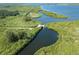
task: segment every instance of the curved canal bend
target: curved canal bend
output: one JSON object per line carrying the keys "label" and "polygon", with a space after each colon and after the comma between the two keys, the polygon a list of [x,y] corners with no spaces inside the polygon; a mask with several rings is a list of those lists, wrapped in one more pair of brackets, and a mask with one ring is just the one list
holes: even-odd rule
{"label": "curved canal bend", "polygon": [[32,55],[39,49],[43,47],[48,46],[55,43],[57,41],[58,37],[58,33],[55,31],[50,30],[47,28],[43,28],[38,34],[36,38],[27,46],[21,51],[17,54],[20,55]]}

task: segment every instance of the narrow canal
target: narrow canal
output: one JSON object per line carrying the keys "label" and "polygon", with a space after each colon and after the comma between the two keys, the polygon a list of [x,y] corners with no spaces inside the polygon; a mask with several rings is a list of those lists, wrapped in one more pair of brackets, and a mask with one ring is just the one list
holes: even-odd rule
{"label": "narrow canal", "polygon": [[55,43],[57,41],[58,37],[58,33],[55,31],[50,30],[47,28],[43,28],[38,34],[36,38],[26,47],[20,52],[19,51],[18,55],[32,55],[39,49],[43,47],[48,46]]}

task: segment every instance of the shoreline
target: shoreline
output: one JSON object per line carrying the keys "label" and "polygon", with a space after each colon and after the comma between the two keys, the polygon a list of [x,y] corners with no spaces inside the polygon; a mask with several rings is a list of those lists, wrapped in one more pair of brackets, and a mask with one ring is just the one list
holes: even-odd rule
{"label": "shoreline", "polygon": [[28,44],[25,44],[21,49],[20,47],[20,51],[19,49],[14,55],[20,55],[20,52],[26,47],[36,38],[38,34],[43,28],[42,26],[36,33],[36,35],[31,39],[33,40],[30,40]]}
{"label": "shoreline", "polygon": [[46,10],[42,10],[42,13],[50,17],[60,19],[67,19],[69,17],[61,14],[60,14],[53,12]]}

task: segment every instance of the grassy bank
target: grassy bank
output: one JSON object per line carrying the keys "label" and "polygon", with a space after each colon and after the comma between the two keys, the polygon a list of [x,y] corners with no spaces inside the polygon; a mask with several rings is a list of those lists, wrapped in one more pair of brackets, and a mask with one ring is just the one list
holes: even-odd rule
{"label": "grassy bank", "polygon": [[60,54],[62,55],[67,54],[68,55],[69,54],[73,55],[74,54],[79,54],[79,21],[73,21],[69,22],[59,22],[51,23],[47,24],[47,26],[49,29],[57,31],[59,33],[58,40],[56,43],[51,45],[47,47],[44,47],[38,50],[35,54],[40,54],[47,55],[51,54],[50,55],[54,54],[59,55],[57,54],[61,55]]}
{"label": "grassy bank", "polygon": [[57,14],[57,13],[44,10],[42,10],[42,13],[48,16],[55,18],[62,19],[67,18],[69,17],[59,14]]}
{"label": "grassy bank", "polygon": [[[25,15],[28,11],[29,9],[30,11],[31,7],[25,6],[27,7],[21,6],[18,7],[17,5],[16,7],[2,8],[5,10],[9,10],[13,9],[13,11],[17,10],[20,14],[15,16],[6,16],[6,18],[0,19],[0,54],[3,55],[8,55],[15,54],[18,50],[19,52],[20,48],[22,48],[24,45],[30,43],[28,42],[32,40],[32,39],[40,29],[41,28],[37,28],[37,25],[41,23],[41,22],[31,19],[31,17],[28,17]],[[4,14],[6,14],[5,12]]]}
{"label": "grassy bank", "polygon": [[[40,28],[36,28],[35,26],[36,26],[41,22],[35,21],[31,21],[27,22],[23,21],[24,20],[20,17],[13,17],[9,18],[8,16],[8,18],[0,21],[0,26],[1,24],[0,31],[0,54],[13,54],[19,50],[24,44],[28,44],[29,41],[33,38]],[[17,39],[12,36],[13,37],[9,36],[12,35],[11,32],[14,33],[15,36],[19,36],[20,33],[26,33],[24,34],[20,34],[26,38],[19,38]],[[15,41],[16,39],[16,42],[10,42],[11,40]],[[11,34],[6,33],[8,32]],[[31,29],[30,30],[30,28],[31,28]],[[8,38],[9,37],[11,38]],[[15,39],[12,39],[13,38]]]}
{"label": "grassy bank", "polygon": [[[36,28],[36,26],[41,22],[35,21],[31,21],[25,22],[22,17],[16,16],[14,17],[9,17],[5,19],[1,20],[0,21],[0,54],[15,54],[23,45],[28,44],[29,41],[33,38],[40,28]],[[23,38],[20,38],[21,37]]]}

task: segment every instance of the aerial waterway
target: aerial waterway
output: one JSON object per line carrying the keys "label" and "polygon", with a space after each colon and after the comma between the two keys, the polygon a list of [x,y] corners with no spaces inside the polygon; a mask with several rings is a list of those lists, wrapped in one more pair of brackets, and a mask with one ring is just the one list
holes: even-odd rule
{"label": "aerial waterway", "polygon": [[[56,31],[48,29],[47,27],[44,27],[36,36],[32,42],[31,41],[29,45],[28,45],[17,54],[20,55],[32,55],[38,50],[43,47],[45,47],[55,43],[57,41],[58,37],[58,33]],[[58,13],[61,14],[68,16],[71,16],[67,19],[57,19],[47,16],[43,14],[42,17],[38,18],[37,20],[41,21],[44,25],[45,24],[51,22],[55,22],[68,21],[77,20],[79,17],[79,9],[78,11],[79,7],[79,6],[69,6],[55,5],[42,5],[42,9],[51,11],[52,12],[53,11]],[[52,7],[52,8],[51,9],[51,7]]]}
{"label": "aerial waterway", "polygon": [[17,54],[22,55],[32,55],[38,50],[43,47],[45,47],[55,43],[57,41],[58,37],[58,33],[55,31],[50,30],[47,28],[43,28],[37,35],[35,39],[31,42],[30,43],[29,45],[25,47],[22,51]]}

